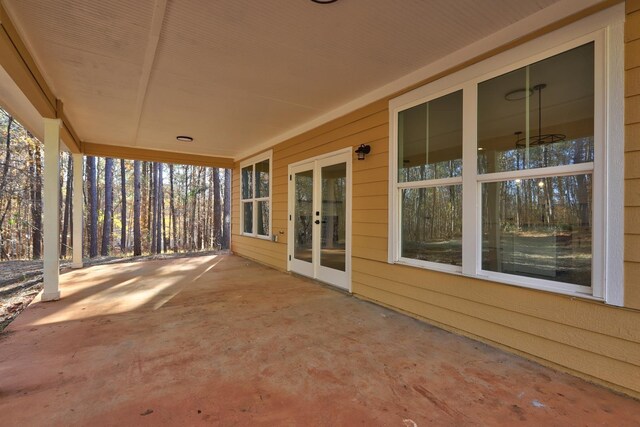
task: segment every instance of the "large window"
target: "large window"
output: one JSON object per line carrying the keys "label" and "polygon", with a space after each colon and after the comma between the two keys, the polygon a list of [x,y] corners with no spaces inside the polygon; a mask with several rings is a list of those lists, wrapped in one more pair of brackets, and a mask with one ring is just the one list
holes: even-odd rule
{"label": "large window", "polygon": [[[612,166],[621,141],[612,141],[615,125],[623,120],[615,105],[609,105],[607,95],[617,87],[616,78],[607,74],[607,64],[615,59],[614,49],[606,49],[606,31],[602,30],[545,51],[543,47],[531,58],[531,47],[508,52],[492,60],[494,71],[482,63],[396,98],[390,102],[392,133],[390,140],[391,168],[389,261],[472,276],[517,285],[600,298],[606,298],[607,250],[614,247],[608,223],[621,207],[621,201],[610,196]],[[501,57],[504,68],[497,66]]]}
{"label": "large window", "polygon": [[270,234],[270,205],[271,183],[270,173],[271,171],[271,151],[248,160],[241,163],[241,199],[240,214],[242,234],[256,237],[269,238]]}
{"label": "large window", "polygon": [[482,270],[512,274],[577,285],[590,289],[592,280],[593,205],[592,201],[594,161],[594,44],[592,42],[478,83],[478,179],[481,184],[482,226]]}

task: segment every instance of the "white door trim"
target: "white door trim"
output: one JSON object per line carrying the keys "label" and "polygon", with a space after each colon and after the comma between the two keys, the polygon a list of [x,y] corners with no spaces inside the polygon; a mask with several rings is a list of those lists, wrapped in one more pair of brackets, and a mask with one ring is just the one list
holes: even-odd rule
{"label": "white door trim", "polygon": [[[351,146],[347,148],[324,154],[289,164],[288,169],[288,229],[287,252],[287,270],[302,274],[348,291],[352,292],[351,269],[352,215],[352,162],[353,156]],[[345,163],[347,180],[346,193],[345,272],[341,272],[336,270],[320,266],[319,257],[320,237],[316,227],[314,227],[313,238],[313,271],[306,274],[301,270],[296,271],[293,259],[295,242],[293,217],[295,205],[294,195],[295,191],[295,183],[292,178],[295,171],[301,171],[308,168],[314,171],[313,201],[314,205],[313,211],[320,210],[317,204],[321,204],[321,167],[339,163]]]}

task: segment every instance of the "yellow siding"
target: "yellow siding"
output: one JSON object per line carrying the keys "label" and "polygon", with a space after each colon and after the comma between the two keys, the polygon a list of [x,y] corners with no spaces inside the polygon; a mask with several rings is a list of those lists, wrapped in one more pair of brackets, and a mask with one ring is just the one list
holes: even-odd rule
{"label": "yellow siding", "polygon": [[625,172],[625,295],[625,306],[640,309],[640,245],[640,1],[627,1],[626,6],[627,15],[625,26]]}
{"label": "yellow siding", "polygon": [[[346,147],[356,148],[361,143],[371,144],[372,152],[365,161],[353,161],[352,287],[354,295],[404,312],[450,330],[481,340],[640,397],[640,250],[640,38],[639,31],[626,25],[626,72],[625,220],[625,309],[581,299],[406,266],[387,264],[388,226],[388,99],[384,99],[284,142],[273,148],[273,232],[281,236],[278,243],[238,236],[238,179],[234,178],[233,225],[233,251],[280,269],[286,269],[286,256],[288,164]],[[639,22],[640,0],[627,1],[628,22]],[[234,177],[240,172],[237,163]]]}

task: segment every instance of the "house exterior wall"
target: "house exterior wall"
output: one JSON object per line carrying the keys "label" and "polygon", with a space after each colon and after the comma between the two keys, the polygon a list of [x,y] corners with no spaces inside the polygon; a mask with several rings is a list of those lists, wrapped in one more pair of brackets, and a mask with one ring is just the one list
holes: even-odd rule
{"label": "house exterior wall", "polygon": [[388,97],[273,147],[272,234],[279,235],[278,243],[239,235],[239,162],[234,171],[232,217],[232,251],[284,271],[287,267],[287,238],[288,164],[347,147],[370,144],[372,152],[364,161],[353,161],[352,272],[352,291],[355,296],[384,305],[452,331],[480,340],[635,396],[640,396],[640,278],[640,149],[640,1],[627,1],[625,72],[626,76],[625,219],[625,308],[615,307],[603,303],[424,269],[388,263],[388,166],[389,122]]}
{"label": "house exterior wall", "polygon": [[625,44],[625,252],[625,305],[640,310],[640,0],[626,1]]}

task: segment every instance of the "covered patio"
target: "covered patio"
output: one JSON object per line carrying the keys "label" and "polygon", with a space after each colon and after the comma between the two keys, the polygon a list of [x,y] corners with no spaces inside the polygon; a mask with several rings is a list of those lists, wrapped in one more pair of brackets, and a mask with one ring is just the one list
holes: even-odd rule
{"label": "covered patio", "polygon": [[34,302],[0,337],[0,411],[3,425],[156,425],[160,424],[283,425],[501,425],[519,423],[534,425],[637,425],[640,421],[639,402],[592,384],[472,340],[455,335],[409,317],[353,297],[317,283],[271,269],[238,256],[220,255],[91,267],[61,274],[61,289],[66,297],[55,303]]}

